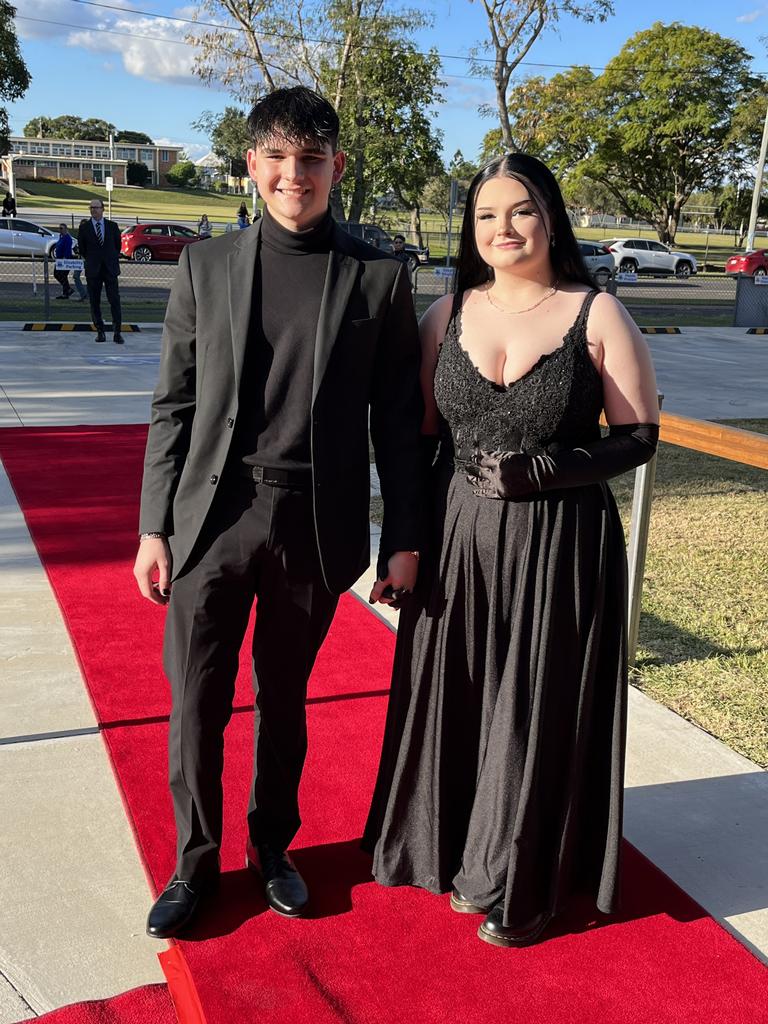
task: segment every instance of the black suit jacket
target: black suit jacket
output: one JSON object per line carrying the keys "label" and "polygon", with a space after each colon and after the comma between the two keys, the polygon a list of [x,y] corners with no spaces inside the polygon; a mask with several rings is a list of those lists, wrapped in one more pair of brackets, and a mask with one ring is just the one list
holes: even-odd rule
{"label": "black suit jacket", "polygon": [[[313,394],[310,413],[314,517],[325,583],[332,593],[342,593],[363,573],[370,563],[369,514],[370,482],[368,438],[369,422],[384,504],[381,547],[385,552],[420,548],[424,506],[419,464],[419,440],[423,409],[418,379],[419,359],[418,330],[405,266],[335,228],[315,342]],[[153,398],[141,500],[140,532],[165,532],[170,539],[174,578],[183,572],[225,470],[238,413],[240,381],[249,329],[253,284],[261,222],[247,229],[184,248],[165,317],[159,381]]]}
{"label": "black suit jacket", "polygon": [[102,222],[104,229],[104,242],[100,245],[90,217],[79,224],[77,243],[80,256],[84,261],[85,274],[87,278],[94,278],[102,272],[108,276],[117,277],[120,273],[119,260],[121,249],[121,236],[119,227],[116,223],[104,218]]}

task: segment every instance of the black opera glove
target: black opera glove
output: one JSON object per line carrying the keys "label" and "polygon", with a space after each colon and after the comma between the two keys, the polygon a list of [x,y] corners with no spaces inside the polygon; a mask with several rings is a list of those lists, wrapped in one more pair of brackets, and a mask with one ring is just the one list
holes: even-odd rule
{"label": "black opera glove", "polygon": [[544,491],[593,484],[612,478],[649,461],[655,452],[660,429],[656,423],[611,425],[607,436],[578,448],[561,448],[550,453],[534,454],[511,452],[478,452],[473,462],[466,467],[468,481],[474,485],[475,493],[484,497],[508,500],[529,498]]}

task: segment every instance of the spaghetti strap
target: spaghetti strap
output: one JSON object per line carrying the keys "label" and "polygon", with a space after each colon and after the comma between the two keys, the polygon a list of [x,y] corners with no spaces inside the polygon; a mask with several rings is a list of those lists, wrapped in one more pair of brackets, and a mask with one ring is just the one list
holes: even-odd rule
{"label": "spaghetti strap", "polygon": [[576,320],[574,324],[574,331],[575,333],[585,328],[587,323],[588,318],[592,303],[599,292],[596,290],[591,290],[586,296],[583,302]]}

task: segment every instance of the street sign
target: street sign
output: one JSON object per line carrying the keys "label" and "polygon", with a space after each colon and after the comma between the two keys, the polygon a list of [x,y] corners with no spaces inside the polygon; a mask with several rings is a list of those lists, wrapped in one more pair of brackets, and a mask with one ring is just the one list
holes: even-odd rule
{"label": "street sign", "polygon": [[55,259],[55,270],[78,271],[84,271],[84,263],[83,259]]}
{"label": "street sign", "polygon": [[[435,267],[434,272],[435,276],[448,278],[452,277],[454,273],[454,269],[450,267]],[[768,282],[768,279],[765,280]]]}
{"label": "street sign", "polygon": [[615,280],[620,283],[635,283],[638,279],[638,275],[635,273],[623,272],[616,274]]}
{"label": "street sign", "polygon": [[105,179],[105,187],[108,192],[112,191],[114,187],[114,180],[112,176],[107,176]]}
{"label": "street sign", "polygon": [[753,280],[755,285],[768,285],[768,275],[760,275],[756,276],[753,276]]}

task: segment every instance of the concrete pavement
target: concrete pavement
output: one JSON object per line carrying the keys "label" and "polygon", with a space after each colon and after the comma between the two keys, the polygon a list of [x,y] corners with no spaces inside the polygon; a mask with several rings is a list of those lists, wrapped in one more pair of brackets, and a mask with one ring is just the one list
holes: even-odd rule
{"label": "concrete pavement", "polygon": [[[0,475],[0,821],[0,1024],[28,1019],[72,1001],[102,997],[162,979],[155,954],[165,946],[144,937],[144,922],[150,894],[63,621],[5,474]],[[637,691],[631,691],[626,837],[756,953],[768,962],[768,880],[764,861],[768,840],[768,774]],[[0,324],[0,426],[145,422],[159,359],[159,329],[128,337],[124,348],[95,344],[89,334],[23,333],[15,325]],[[649,337],[667,410],[703,418],[768,416],[768,339],[729,329],[687,329],[683,335]],[[372,570],[355,588],[365,598],[372,582]]]}

